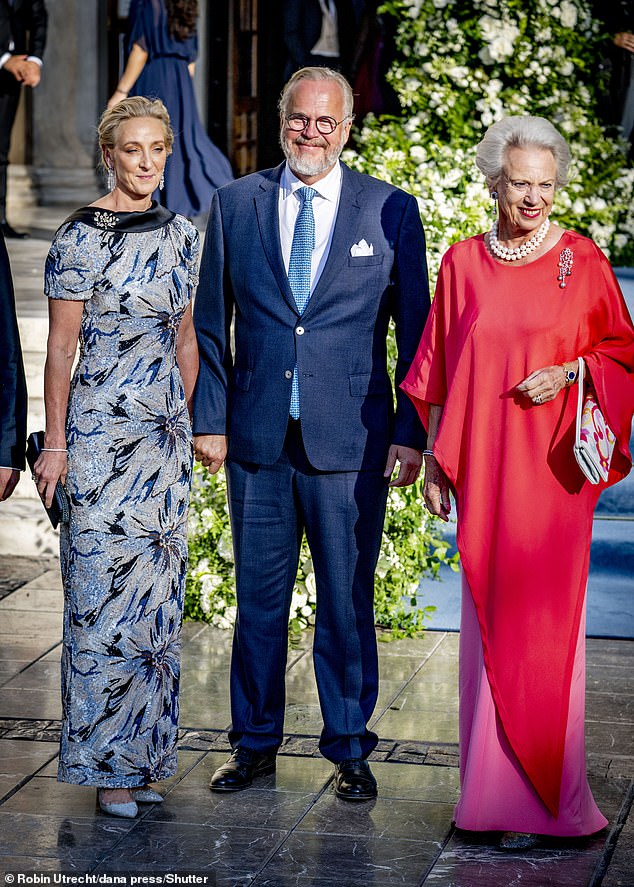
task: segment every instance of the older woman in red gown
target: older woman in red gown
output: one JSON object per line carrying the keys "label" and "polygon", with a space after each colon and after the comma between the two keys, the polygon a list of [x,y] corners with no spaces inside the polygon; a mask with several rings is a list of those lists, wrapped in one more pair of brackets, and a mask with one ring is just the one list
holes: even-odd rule
{"label": "older woman in red gown", "polygon": [[[540,835],[575,836],[595,833],[608,823],[595,804],[586,777],[584,735],[585,605],[593,511],[601,490],[623,478],[632,467],[628,445],[634,398],[634,333],[626,305],[607,259],[591,240],[549,222],[556,187],[564,183],[570,155],[565,140],[546,119],[534,117],[509,117],[491,126],[478,147],[477,160],[493,199],[499,201],[499,218],[489,232],[453,245],[442,259],[434,304],[414,362],[402,386],[416,405],[429,433],[424,494],[428,509],[446,520],[450,509],[449,489],[455,493],[458,515],[457,541],[463,568],[460,679],[461,796],[454,816],[460,829],[504,831],[501,846],[514,849],[534,845]],[[594,486],[585,480],[573,457],[578,356],[582,356],[602,410],[617,439],[607,483]]]}

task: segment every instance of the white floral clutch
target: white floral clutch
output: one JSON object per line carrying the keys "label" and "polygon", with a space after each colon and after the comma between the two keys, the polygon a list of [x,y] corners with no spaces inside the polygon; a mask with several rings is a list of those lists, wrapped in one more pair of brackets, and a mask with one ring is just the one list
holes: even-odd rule
{"label": "white floral clutch", "polygon": [[576,460],[581,470],[590,483],[595,484],[607,481],[615,443],[615,436],[607,424],[599,406],[592,392],[588,392],[584,398],[584,361],[579,357],[578,386],[578,398],[574,452]]}

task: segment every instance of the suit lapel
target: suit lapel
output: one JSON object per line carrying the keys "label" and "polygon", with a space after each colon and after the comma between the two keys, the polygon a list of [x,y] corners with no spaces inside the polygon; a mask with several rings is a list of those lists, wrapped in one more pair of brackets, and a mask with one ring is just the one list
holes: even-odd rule
{"label": "suit lapel", "polygon": [[[348,258],[358,224],[361,210],[360,192],[364,188],[355,183],[355,178],[347,167],[342,163],[342,186],[338,209],[330,248],[324,269],[305,310],[304,317],[317,307],[321,294],[327,291],[336,281]],[[279,185],[283,164],[272,171],[270,179],[260,184],[260,192],[255,197],[254,201],[260,236],[266,256],[284,298],[293,311],[299,315],[295,301],[284,266],[279,235]]]}
{"label": "suit lapel", "polygon": [[283,164],[272,171],[271,178],[265,183],[260,184],[261,191],[256,196],[254,201],[260,236],[267,259],[284,298],[295,313],[299,315],[295,301],[284,266],[279,235],[279,185]]}
{"label": "suit lapel", "polygon": [[317,307],[322,293],[328,291],[340,275],[342,266],[346,264],[358,225],[361,208],[361,202],[358,195],[362,188],[355,185],[353,176],[348,168],[342,163],[342,187],[330,250],[323,270],[304,313],[304,317]]}

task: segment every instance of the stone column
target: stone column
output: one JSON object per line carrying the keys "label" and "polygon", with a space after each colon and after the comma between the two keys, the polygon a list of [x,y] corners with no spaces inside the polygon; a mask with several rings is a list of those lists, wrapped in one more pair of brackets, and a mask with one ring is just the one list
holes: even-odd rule
{"label": "stone column", "polygon": [[77,206],[92,202],[100,193],[96,174],[97,156],[95,129],[101,109],[98,105],[99,49],[99,4],[93,0],[56,0],[47,4],[49,14],[48,35],[41,83],[33,93],[33,158],[32,175],[40,204],[63,204]]}

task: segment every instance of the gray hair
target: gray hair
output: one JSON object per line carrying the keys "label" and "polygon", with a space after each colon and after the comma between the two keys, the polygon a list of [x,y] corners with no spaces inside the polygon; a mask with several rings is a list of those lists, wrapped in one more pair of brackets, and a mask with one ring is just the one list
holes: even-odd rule
{"label": "gray hair", "polygon": [[492,187],[502,175],[508,150],[515,147],[520,148],[535,147],[551,151],[556,163],[556,187],[566,184],[571,155],[568,144],[551,122],[544,118],[535,116],[509,116],[491,125],[478,145],[476,153],[476,164],[485,177],[488,186]]}
{"label": "gray hair", "polygon": [[326,67],[304,67],[295,72],[283,88],[278,104],[278,108],[282,116],[285,117],[292,91],[301,81],[331,81],[337,83],[342,90],[344,102],[344,118],[354,118],[353,110],[354,98],[352,88],[346,78],[337,71]]}

